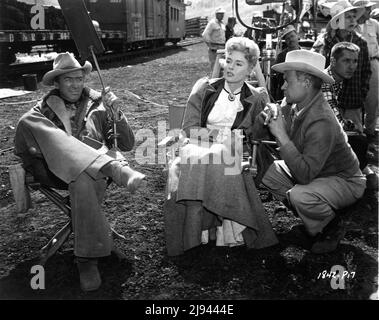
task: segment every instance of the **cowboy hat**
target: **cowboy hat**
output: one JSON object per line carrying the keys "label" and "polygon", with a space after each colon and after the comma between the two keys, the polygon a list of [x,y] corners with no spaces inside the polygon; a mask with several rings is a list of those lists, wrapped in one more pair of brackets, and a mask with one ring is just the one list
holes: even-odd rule
{"label": "cowboy hat", "polygon": [[83,70],[85,75],[88,75],[92,70],[92,66],[90,62],[86,61],[82,67],[79,62],[74,58],[73,54],[67,52],[58,54],[53,63],[53,69],[45,74],[42,79],[42,83],[45,85],[50,86],[54,84],[54,79],[58,76],[66,73],[75,71],[79,70]]}
{"label": "cowboy hat", "polygon": [[362,16],[364,12],[364,8],[360,7],[356,7],[352,5],[349,1],[345,0],[341,0],[337,2],[330,8],[330,13],[332,17],[332,18],[329,22],[330,25],[332,29],[340,29],[339,23],[342,16],[343,18],[345,13],[354,10],[356,10],[356,18],[358,19]]}
{"label": "cowboy hat", "polygon": [[354,7],[371,7],[377,4],[368,0],[356,0],[352,3]]}
{"label": "cowboy hat", "polygon": [[297,32],[294,26],[292,25],[288,25],[283,31],[283,32],[281,36],[284,39],[286,35],[290,33],[290,32],[294,32],[297,33]]}
{"label": "cowboy hat", "polygon": [[284,73],[284,71],[301,71],[310,74],[319,78],[324,82],[332,84],[334,83],[334,79],[330,76],[324,73],[325,64],[326,60],[324,56],[318,53],[307,50],[299,49],[301,50],[294,50],[287,53],[286,57],[285,62],[274,65],[272,69],[277,72]]}
{"label": "cowboy hat", "polygon": [[218,13],[225,13],[226,12],[224,8],[220,7],[216,9],[215,11],[216,15]]}
{"label": "cowboy hat", "polygon": [[372,11],[370,15],[371,18],[376,19],[379,17],[379,8],[377,8],[373,10]]}

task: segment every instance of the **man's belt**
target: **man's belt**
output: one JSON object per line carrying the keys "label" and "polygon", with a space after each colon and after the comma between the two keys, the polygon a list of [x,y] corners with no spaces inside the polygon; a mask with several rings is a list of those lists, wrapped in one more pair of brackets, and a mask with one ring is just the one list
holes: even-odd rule
{"label": "man's belt", "polygon": [[370,57],[370,60],[379,60],[379,57],[375,56],[376,57]]}

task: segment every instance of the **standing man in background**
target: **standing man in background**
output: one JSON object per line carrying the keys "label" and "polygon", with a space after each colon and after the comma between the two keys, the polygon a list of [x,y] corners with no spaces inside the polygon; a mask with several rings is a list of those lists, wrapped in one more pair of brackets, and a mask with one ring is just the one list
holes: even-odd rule
{"label": "standing man in background", "polygon": [[209,60],[211,67],[211,71],[212,71],[215,63],[218,49],[224,49],[225,45],[225,25],[222,21],[224,17],[225,11],[222,7],[217,8],[215,12],[216,18],[209,21],[202,35],[203,38],[208,47]]}
{"label": "standing man in background", "polygon": [[375,3],[368,0],[357,0],[353,2],[354,7],[364,8],[366,10],[358,21],[358,25],[356,26],[355,31],[360,34],[367,42],[370,60],[371,75],[369,84],[369,88],[366,99],[364,103],[365,117],[365,132],[369,142],[372,142],[376,140],[375,131],[378,116],[379,100],[379,80],[378,82],[379,74],[379,48],[378,44],[379,34],[379,22],[374,19],[370,18],[371,11]]}
{"label": "standing man in background", "polygon": [[228,17],[228,20],[226,25],[225,36],[225,41],[226,41],[235,35],[234,31],[234,27],[236,24],[236,18],[234,17]]}
{"label": "standing man in background", "polygon": [[[298,50],[302,48],[299,45],[299,37],[297,33],[296,28],[292,25],[288,25],[283,31],[281,36],[282,42],[284,41],[287,47],[278,54],[274,64],[284,63],[287,53],[293,50]],[[281,73],[274,73],[272,77],[271,88],[271,92],[275,99],[279,100],[283,99],[283,92],[281,89],[284,83],[283,76]]]}

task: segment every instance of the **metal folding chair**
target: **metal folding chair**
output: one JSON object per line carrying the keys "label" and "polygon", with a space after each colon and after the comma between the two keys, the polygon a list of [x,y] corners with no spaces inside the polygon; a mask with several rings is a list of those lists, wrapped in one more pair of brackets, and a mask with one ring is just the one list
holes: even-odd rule
{"label": "metal folding chair", "polygon": [[[28,202],[30,203],[29,191],[37,191],[41,193],[62,211],[67,216],[67,220],[63,227],[61,227],[59,231],[55,233],[53,237],[49,240],[47,244],[40,249],[40,256],[39,265],[45,265],[49,258],[53,256],[62,246],[66,242],[73,231],[71,220],[71,209],[69,196],[64,196],[59,193],[58,190],[67,190],[67,186],[62,183],[54,187],[42,183],[35,178],[32,173],[24,170],[23,169],[22,164],[12,165],[12,171],[18,171],[23,170],[24,172],[15,179],[11,179],[12,188],[17,202],[19,197],[15,194],[17,189],[25,192],[27,197],[29,197]],[[112,234],[114,237],[126,240],[126,238],[111,228]],[[115,248],[111,250],[121,259],[125,257],[122,253]],[[25,212],[29,209],[29,205],[21,204],[22,211]],[[20,177],[24,177],[24,181],[20,181]],[[15,184],[12,180],[17,182],[18,186],[14,185]],[[112,181],[108,180],[108,186]],[[21,212],[20,208],[17,209]]]}

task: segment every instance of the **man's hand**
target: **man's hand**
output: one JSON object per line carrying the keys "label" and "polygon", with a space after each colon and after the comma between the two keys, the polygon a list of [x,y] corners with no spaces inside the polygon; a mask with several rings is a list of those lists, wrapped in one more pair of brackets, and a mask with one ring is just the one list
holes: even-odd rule
{"label": "man's hand", "polygon": [[264,125],[268,125],[271,121],[272,120],[276,120],[278,117],[279,110],[280,106],[278,104],[272,103],[267,103],[265,108],[264,111],[266,115],[264,123]]}
{"label": "man's hand", "polygon": [[343,127],[344,131],[357,131],[357,128],[354,122],[350,119],[344,119],[343,122]]}
{"label": "man's hand", "polygon": [[106,109],[107,109],[111,112],[113,116],[116,121],[120,120],[120,111],[122,103],[120,99],[111,91],[110,92],[110,87],[106,87],[102,92],[102,97],[103,103]]}
{"label": "man's hand", "polygon": [[288,142],[290,141],[290,140],[287,133],[284,118],[282,114],[281,108],[278,104],[277,107],[277,113],[275,119],[274,118],[274,114],[270,119],[268,126],[271,132],[279,143],[280,145],[284,145]]}

